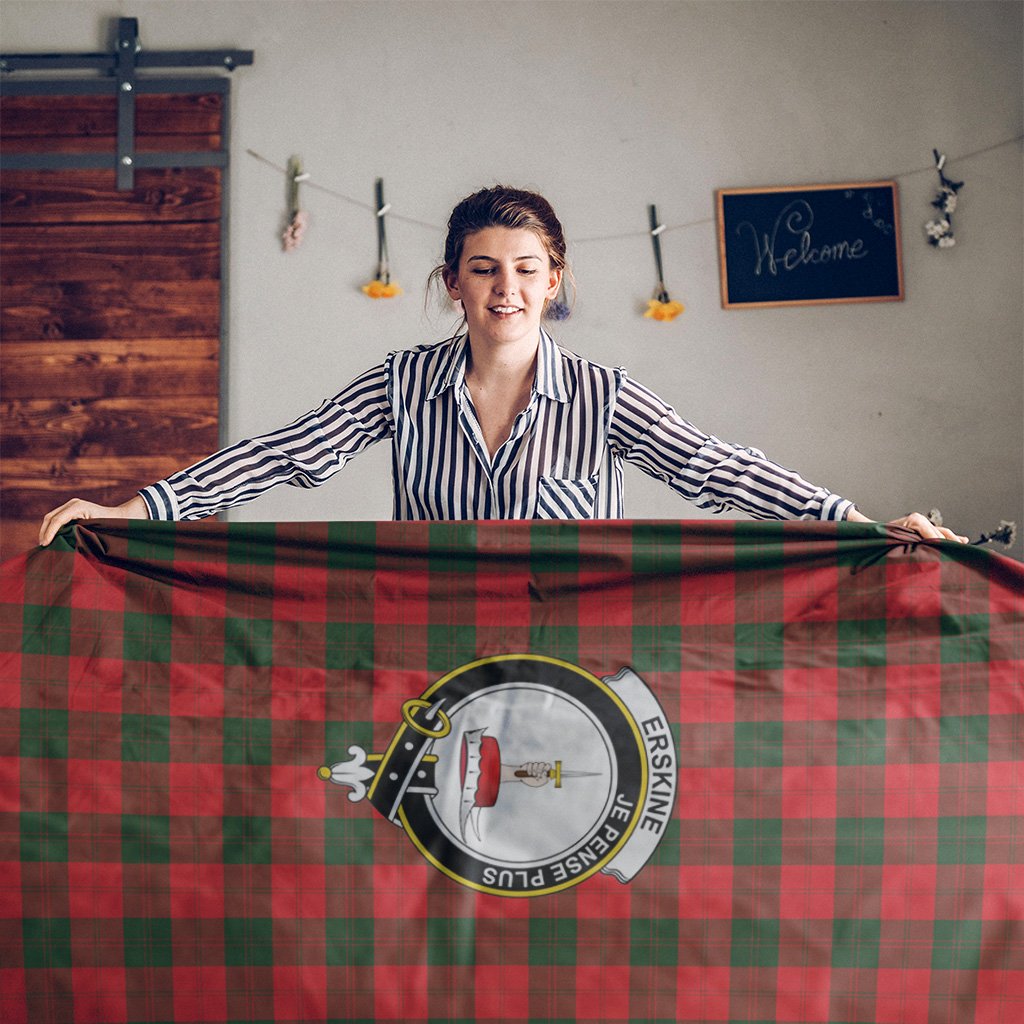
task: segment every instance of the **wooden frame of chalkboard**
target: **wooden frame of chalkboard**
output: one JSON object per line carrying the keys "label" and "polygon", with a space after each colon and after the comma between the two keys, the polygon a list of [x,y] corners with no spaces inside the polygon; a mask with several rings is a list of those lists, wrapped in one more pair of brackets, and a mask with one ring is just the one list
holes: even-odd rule
{"label": "wooden frame of chalkboard", "polygon": [[871,181],[842,184],[729,189],[717,190],[717,214],[722,298],[724,309],[903,300],[904,291],[897,182]]}

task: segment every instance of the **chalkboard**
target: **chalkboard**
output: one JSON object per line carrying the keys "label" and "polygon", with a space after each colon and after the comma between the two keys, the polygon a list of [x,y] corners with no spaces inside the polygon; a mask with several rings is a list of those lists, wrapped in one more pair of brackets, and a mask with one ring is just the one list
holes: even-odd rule
{"label": "chalkboard", "polygon": [[718,190],[717,198],[722,304],[728,308],[900,300],[904,298],[897,185],[893,180],[830,185]]}

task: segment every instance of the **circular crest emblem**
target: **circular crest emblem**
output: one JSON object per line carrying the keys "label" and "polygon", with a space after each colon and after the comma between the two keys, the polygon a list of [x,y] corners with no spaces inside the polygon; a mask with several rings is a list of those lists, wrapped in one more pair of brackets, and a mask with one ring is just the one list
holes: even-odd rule
{"label": "circular crest emblem", "polygon": [[653,693],[630,668],[610,678],[600,679],[571,663],[540,655],[520,654],[484,658],[451,671],[402,708],[402,721],[383,755],[368,755],[358,746],[348,749],[352,759],[319,769],[323,778],[352,787],[351,800],[367,798],[382,815],[402,826],[421,854],[441,872],[471,889],[504,896],[540,896],[569,888],[602,871],[628,882],[652,855],[672,812],[676,783],[675,742]]}

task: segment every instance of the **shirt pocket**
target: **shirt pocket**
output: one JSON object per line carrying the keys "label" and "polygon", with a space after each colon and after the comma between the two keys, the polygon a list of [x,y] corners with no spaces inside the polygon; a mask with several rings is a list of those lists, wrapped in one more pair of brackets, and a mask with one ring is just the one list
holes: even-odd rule
{"label": "shirt pocket", "polygon": [[561,478],[542,476],[538,482],[536,507],[534,515],[535,519],[593,519],[598,485],[597,475],[587,478]]}

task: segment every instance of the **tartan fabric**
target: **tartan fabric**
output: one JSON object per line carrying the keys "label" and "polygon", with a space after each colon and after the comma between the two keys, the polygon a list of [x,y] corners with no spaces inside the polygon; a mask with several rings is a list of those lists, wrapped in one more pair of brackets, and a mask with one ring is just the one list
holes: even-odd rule
{"label": "tartan fabric", "polygon": [[[1024,566],[982,550],[951,545],[913,545],[875,525],[786,523],[483,523],[182,524],[84,523],[0,571],[0,1019],[9,1022],[360,1022],[763,1021],[1015,1024],[1024,1018]],[[498,664],[511,654],[602,680],[629,666],[654,695],[672,732],[677,780],[670,815],[649,858],[627,883],[602,871],[541,896],[499,896],[444,873],[415,846],[412,817],[401,828],[317,774],[353,747],[385,752],[401,723],[429,713],[410,703],[468,664]],[[563,792],[577,802],[587,780],[568,778]]]}

